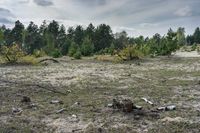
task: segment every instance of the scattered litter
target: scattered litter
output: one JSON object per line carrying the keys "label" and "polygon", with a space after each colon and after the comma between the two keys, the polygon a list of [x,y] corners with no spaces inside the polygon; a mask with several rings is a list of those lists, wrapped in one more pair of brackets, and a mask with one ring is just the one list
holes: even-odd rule
{"label": "scattered litter", "polygon": [[166,107],[166,111],[176,110],[176,106],[175,105],[171,105]]}
{"label": "scattered litter", "polygon": [[53,100],[49,103],[54,104],[63,104],[63,101],[57,100]]}
{"label": "scattered litter", "polygon": [[22,108],[14,108],[13,106],[12,111],[12,113],[16,115],[20,115],[22,112],[23,111]]}
{"label": "scattered litter", "polygon": [[36,108],[38,106],[34,103],[30,103],[32,104],[28,105],[28,108]]}
{"label": "scattered litter", "polygon": [[72,122],[79,122],[80,120],[77,115],[73,114],[70,119],[69,121]]}
{"label": "scattered litter", "polygon": [[174,105],[169,105],[171,106],[161,107],[157,108],[158,111],[169,111],[176,110],[176,106]]}
{"label": "scattered litter", "polygon": [[63,112],[66,111],[66,108],[63,108],[57,111],[55,112],[58,114]]}
{"label": "scattered litter", "polygon": [[107,107],[112,108],[113,106],[113,104],[108,104]]}
{"label": "scattered litter", "polygon": [[72,117],[73,118],[77,118],[77,115],[73,114]]}
{"label": "scattered litter", "polygon": [[134,105],[133,108],[134,109],[142,110],[143,107],[142,106]]}
{"label": "scattered litter", "polygon": [[146,101],[144,102],[151,104],[149,105],[154,105],[153,102],[152,102],[148,100],[146,99],[148,98],[142,98],[142,100]]}
{"label": "scattered litter", "polygon": [[165,111],[166,109],[166,107],[158,107],[157,110],[160,111]]}
{"label": "scattered litter", "polygon": [[76,102],[70,107],[76,107],[82,104],[79,103],[81,102]]}
{"label": "scattered litter", "polygon": [[30,103],[31,101],[30,97],[24,96],[23,97],[21,101],[23,103]]}
{"label": "scattered litter", "polygon": [[71,93],[72,91],[71,90],[67,90],[67,93]]}

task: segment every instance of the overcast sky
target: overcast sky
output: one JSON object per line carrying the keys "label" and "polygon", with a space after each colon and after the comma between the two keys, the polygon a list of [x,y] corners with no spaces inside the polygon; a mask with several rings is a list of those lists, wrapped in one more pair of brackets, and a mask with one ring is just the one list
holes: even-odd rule
{"label": "overcast sky", "polygon": [[131,36],[137,36],[141,34],[145,36],[151,36],[156,33],[165,34],[170,27],[175,30],[176,28],[181,26],[186,28],[187,35],[193,33],[194,29],[200,25],[200,0],[0,0],[0,24],[4,24],[8,26],[12,26],[16,20],[20,20],[22,22],[27,25],[30,21],[34,21],[37,24],[41,24],[43,20],[51,20],[55,19],[66,26],[74,26],[78,24],[85,26],[92,22],[95,26],[101,23],[105,23],[111,25],[113,32],[118,32],[124,30]]}

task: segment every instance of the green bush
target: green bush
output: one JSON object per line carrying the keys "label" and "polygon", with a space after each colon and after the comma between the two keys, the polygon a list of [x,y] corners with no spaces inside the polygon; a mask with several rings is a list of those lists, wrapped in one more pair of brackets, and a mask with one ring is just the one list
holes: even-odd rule
{"label": "green bush", "polygon": [[35,57],[36,56],[30,55],[26,55],[28,56],[25,56],[19,59],[19,63],[27,65],[36,65],[38,63]]}
{"label": "green bush", "polygon": [[62,56],[61,52],[57,49],[56,49],[51,53],[53,54],[51,54],[53,58],[58,58]]}
{"label": "green bush", "polygon": [[197,46],[196,49],[198,53],[199,55],[200,53],[200,46]]}
{"label": "green bush", "polygon": [[94,45],[92,43],[91,39],[88,38],[90,37],[86,37],[85,39],[84,37],[83,44],[81,46],[81,52],[84,56],[88,56],[92,55],[92,54],[94,51]]}
{"label": "green bush", "polygon": [[76,59],[81,59],[81,55],[82,57],[80,50],[77,50],[75,54],[72,56]]}
{"label": "green bush", "polygon": [[19,45],[15,44],[11,46],[2,46],[1,50],[1,54],[6,63],[15,63],[21,58],[25,55],[21,48],[20,49]]}
{"label": "green bush", "polygon": [[125,48],[118,53],[119,58],[122,60],[130,60],[139,59],[145,55],[135,46],[129,46]]}
{"label": "green bush", "polygon": [[193,46],[192,44],[191,50],[194,51],[197,49],[197,45],[195,43]]}
{"label": "green bush", "polygon": [[41,57],[46,56],[46,54],[44,50],[34,50],[33,55],[37,58]]}
{"label": "green bush", "polygon": [[73,57],[76,52],[77,52],[78,46],[76,43],[72,42],[68,52],[68,55],[71,57]]}

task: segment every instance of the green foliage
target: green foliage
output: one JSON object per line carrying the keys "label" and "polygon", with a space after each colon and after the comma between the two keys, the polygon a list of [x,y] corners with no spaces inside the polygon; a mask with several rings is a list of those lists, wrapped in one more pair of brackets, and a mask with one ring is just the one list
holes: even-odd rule
{"label": "green foliage", "polygon": [[35,57],[36,56],[28,55],[26,56],[25,56],[19,59],[19,63],[26,65],[37,65],[38,63]]}
{"label": "green foliage", "polygon": [[142,56],[143,58],[143,53],[135,46],[127,46],[127,47],[121,50],[118,54],[119,58],[122,60],[127,60],[125,61],[129,60],[140,59]]}
{"label": "green foliage", "polygon": [[24,39],[23,41],[24,30],[24,26],[19,20],[15,22],[15,25],[13,29],[12,29],[10,34],[11,38],[10,39],[12,40],[12,44],[14,42],[20,46],[21,47],[24,42],[23,43]]}
{"label": "green foliage", "polygon": [[200,28],[198,28],[200,27],[196,28],[194,34],[193,33],[194,43],[199,44],[200,44]]}
{"label": "green foliage", "polygon": [[11,46],[2,46],[1,51],[1,55],[7,63],[16,63],[20,58],[24,56],[24,52],[22,50],[19,46],[20,45],[15,44]]}
{"label": "green foliage", "polygon": [[86,39],[85,37],[81,46],[81,51],[82,55],[87,56],[89,56],[93,54],[94,49],[94,45],[92,43],[91,39],[88,38],[90,37],[86,37]]}
{"label": "green foliage", "polygon": [[80,49],[77,49],[76,53],[72,56],[76,59],[81,59],[81,55],[82,57]]}
{"label": "green foliage", "polygon": [[200,46],[197,46],[196,49],[198,53],[199,55],[200,53]]}
{"label": "green foliage", "polygon": [[3,46],[4,40],[4,35],[2,29],[0,27],[0,48],[2,44]]}
{"label": "green foliage", "polygon": [[94,43],[95,52],[98,52],[106,48],[109,48],[113,40],[112,31],[109,25],[102,24],[98,26],[95,32]]}
{"label": "green foliage", "polygon": [[46,56],[46,55],[45,51],[41,49],[42,50],[36,50],[38,49],[34,50],[33,55],[35,55],[33,56],[37,58],[41,57]]}
{"label": "green foliage", "polygon": [[72,42],[69,49],[68,55],[71,57],[73,57],[79,47],[75,42]]}
{"label": "green foliage", "polygon": [[195,51],[197,49],[197,45],[196,44],[192,45],[191,50],[191,51]]}
{"label": "green foliage", "polygon": [[57,49],[54,49],[52,53],[51,54],[53,58],[58,58],[62,56],[61,52]]}
{"label": "green foliage", "polygon": [[154,56],[165,55],[170,55],[171,53],[176,51],[179,47],[177,41],[176,33],[174,32],[170,29],[169,30],[166,37],[162,37],[158,34],[155,34],[153,37],[153,38],[148,41],[150,49],[149,52],[150,50],[150,55]]}
{"label": "green foliage", "polygon": [[[16,21],[14,28],[10,29],[4,26],[0,27],[0,46],[11,46],[16,43],[18,44],[20,48],[24,50],[27,54],[32,55],[36,57],[40,57],[45,55],[46,52],[49,56],[59,57],[63,55],[68,55],[72,57],[76,54],[80,56],[79,52],[84,56],[90,56],[96,54],[109,54],[114,55],[118,51],[125,50],[130,45],[134,45],[136,50],[143,54],[145,56],[152,56],[169,55],[177,50],[181,46],[186,44],[190,45],[194,45],[192,48],[194,50],[196,46],[193,44],[200,44],[200,29],[197,27],[193,35],[189,35],[185,38],[185,29],[180,27],[175,33],[171,28],[168,32],[166,36],[161,36],[160,34],[156,34],[150,38],[146,38],[142,35],[138,37],[128,37],[127,32],[123,31],[119,33],[113,34],[110,25],[102,24],[96,27],[91,24],[90,23],[86,29],[81,26],[71,27],[68,28],[67,33],[64,25],[60,25],[57,21],[53,20],[48,25],[45,20],[42,25],[38,26],[32,22],[25,28],[23,24],[19,21]],[[45,51],[40,51],[42,49]]]}
{"label": "green foliage", "polygon": [[177,36],[176,34],[177,40],[177,44],[180,46],[182,46],[186,44],[185,31],[185,29],[181,27],[179,27],[177,31]]}

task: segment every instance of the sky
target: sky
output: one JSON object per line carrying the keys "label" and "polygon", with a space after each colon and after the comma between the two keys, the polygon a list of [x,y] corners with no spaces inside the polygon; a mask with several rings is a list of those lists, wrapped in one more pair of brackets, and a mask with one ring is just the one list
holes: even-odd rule
{"label": "sky", "polygon": [[19,20],[27,26],[31,20],[32,21],[39,25],[40,25],[44,19],[48,21],[55,20],[62,24],[63,24],[67,27],[72,26],[81,25],[85,27],[90,23],[92,23],[96,26],[102,23],[107,24],[111,26],[114,33],[119,32],[125,30],[129,36],[140,36],[138,35],[151,36],[157,33],[163,35],[167,33],[168,29],[171,28],[175,30],[179,27],[185,27],[186,34],[191,34],[194,32],[195,28],[200,26],[200,0],[0,0],[0,25],[3,24],[9,27],[13,26],[15,21]]}

